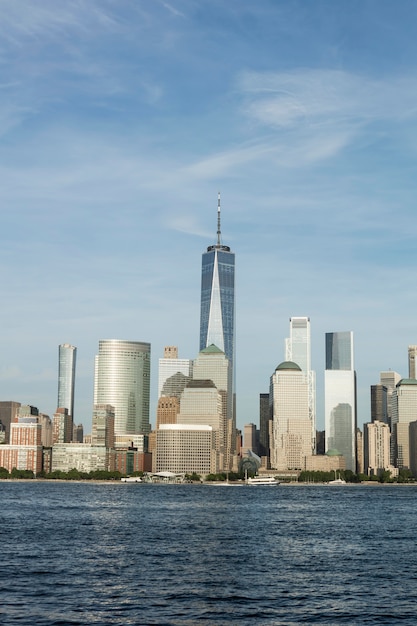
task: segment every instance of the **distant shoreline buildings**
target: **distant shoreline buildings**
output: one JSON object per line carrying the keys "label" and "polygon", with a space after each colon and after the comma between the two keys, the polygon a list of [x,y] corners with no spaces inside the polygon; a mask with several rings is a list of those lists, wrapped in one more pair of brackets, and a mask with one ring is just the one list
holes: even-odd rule
{"label": "distant shoreline buildings", "polygon": [[289,337],[285,341],[284,358],[270,376],[269,392],[259,394],[259,415],[241,433],[236,427],[235,254],[222,242],[220,194],[217,205],[217,238],[202,254],[201,275],[199,352],[193,359],[180,357],[176,345],[167,345],[158,363],[158,400],[153,431],[150,422],[151,345],[147,342],[115,339],[100,340],[94,367],[94,393],[91,434],[84,434],[82,425],[74,424],[74,406],[77,348],[67,342],[59,345],[57,409],[52,418],[42,413],[35,407],[8,400],[0,401],[0,467],[30,470],[36,474],[57,471],[117,471],[126,474],[142,471],[207,474],[243,471],[286,473],[292,476],[302,471],[327,471],[348,470],[372,476],[408,470],[417,478],[417,414],[416,345],[408,346],[409,377],[405,379],[391,370],[380,373],[380,381],[370,388],[371,420],[360,432],[357,426],[356,374],[354,366],[353,331],[325,333],[325,432],[316,432],[316,373],[311,370],[311,330],[309,317],[291,317]]}

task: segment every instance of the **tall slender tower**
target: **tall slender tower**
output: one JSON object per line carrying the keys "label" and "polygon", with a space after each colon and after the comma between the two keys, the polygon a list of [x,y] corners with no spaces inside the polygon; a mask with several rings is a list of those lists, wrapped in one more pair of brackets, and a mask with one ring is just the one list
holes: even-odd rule
{"label": "tall slender tower", "polygon": [[313,454],[315,453],[316,443],[316,380],[315,373],[311,368],[311,342],[310,321],[310,317],[290,317],[290,337],[286,339],[286,361],[290,361],[296,363],[300,368],[306,377],[308,383],[309,399],[309,416],[311,421],[312,435]]}
{"label": "tall slender tower", "polygon": [[95,368],[94,404],[108,404],[114,407],[115,417],[115,435],[147,434],[150,430],[149,417],[150,385],[150,357],[151,347],[149,343],[119,340],[100,340],[99,345],[99,353],[96,357]]}
{"label": "tall slender tower", "polygon": [[354,368],[353,335],[352,331],[342,332],[326,333],[326,359],[325,382],[325,413],[326,451],[336,449],[345,457],[346,469],[356,472],[356,428],[357,424],[356,407],[356,374]]}
{"label": "tall slender tower", "polygon": [[225,354],[229,362],[229,383],[228,387],[229,399],[229,415],[232,420],[232,432],[235,430],[235,329],[235,255],[228,246],[222,245],[221,233],[220,194],[219,192],[217,211],[217,241],[215,245],[210,245],[202,256],[201,302],[200,317],[200,351],[213,344]]}
{"label": "tall slender tower", "polygon": [[57,408],[62,408],[67,409],[72,421],[74,420],[74,401],[75,379],[76,358],[77,348],[67,343],[59,345],[59,361],[58,384],[58,393]]}

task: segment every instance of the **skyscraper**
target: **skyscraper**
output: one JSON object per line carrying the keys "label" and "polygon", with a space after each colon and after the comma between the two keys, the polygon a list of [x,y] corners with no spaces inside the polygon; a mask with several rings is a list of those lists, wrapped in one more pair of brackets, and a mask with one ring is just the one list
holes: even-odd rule
{"label": "skyscraper", "polygon": [[164,349],[164,358],[159,358],[158,385],[158,399],[162,396],[179,397],[188,381],[192,378],[192,359],[182,359],[178,358],[178,348],[175,346],[166,346]]}
{"label": "skyscraper", "polygon": [[77,348],[67,343],[59,345],[59,360],[58,383],[58,393],[57,408],[67,409],[72,421],[74,420],[74,400],[75,380],[76,358]]}
{"label": "skyscraper", "polygon": [[290,337],[286,339],[286,360],[296,363],[304,373],[307,379],[309,394],[309,413],[313,435],[314,449],[315,451],[316,422],[316,383],[315,372],[311,370],[311,347],[310,318],[306,317],[290,317]]}
{"label": "skyscraper", "polygon": [[309,411],[309,394],[307,378],[297,363],[287,361],[279,364],[270,380],[270,398],[272,409],[272,420],[271,463],[272,468],[281,470],[296,469],[304,469],[305,459],[314,453],[314,442]]}
{"label": "skyscraper", "polygon": [[[202,257],[201,299],[200,320],[200,351],[211,345],[215,346],[224,352],[229,362],[229,371],[230,381],[228,389],[231,396],[230,405],[234,407],[235,374],[234,370],[235,360],[235,256],[228,246],[223,245],[221,241],[220,198],[220,193],[218,197],[217,222],[217,240],[216,244],[209,246]],[[233,422],[235,421],[233,407]]]}
{"label": "skyscraper", "polygon": [[99,353],[96,357],[95,366],[94,404],[108,404],[114,406],[115,418],[115,435],[147,434],[150,430],[149,417],[150,383],[150,355],[151,347],[149,343],[119,340],[100,340],[99,345]]}
{"label": "skyscraper", "polygon": [[408,358],[409,378],[412,379],[416,379],[416,365],[417,349],[417,345],[409,345],[408,348]]}
{"label": "skyscraper", "polygon": [[342,332],[326,333],[326,359],[325,382],[325,413],[326,451],[336,449],[345,457],[346,468],[356,472],[356,376],[354,368],[353,335],[352,331]]}

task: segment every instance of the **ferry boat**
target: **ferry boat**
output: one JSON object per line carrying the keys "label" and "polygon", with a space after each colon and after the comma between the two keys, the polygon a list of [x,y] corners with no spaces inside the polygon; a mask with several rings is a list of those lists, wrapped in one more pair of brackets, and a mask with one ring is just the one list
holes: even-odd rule
{"label": "ferry boat", "polygon": [[247,484],[250,485],[268,486],[272,486],[279,485],[280,484],[278,480],[277,480],[272,476],[254,476],[256,477],[248,478],[247,480]]}

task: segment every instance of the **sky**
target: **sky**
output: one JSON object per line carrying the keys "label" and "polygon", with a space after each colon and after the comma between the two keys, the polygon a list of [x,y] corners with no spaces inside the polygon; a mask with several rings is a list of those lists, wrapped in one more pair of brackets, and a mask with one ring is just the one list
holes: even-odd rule
{"label": "sky", "polygon": [[370,385],[378,383],[380,371],[392,369],[408,377],[407,347],[417,342],[416,238],[417,157],[417,4],[412,0],[314,0],[18,0],[0,0],[0,398],[37,406],[40,411],[53,415],[57,403],[58,347],[62,342],[78,346],[75,421],[90,429],[93,398],[94,359],[100,338],[151,342],[151,424],[155,424],[158,361],[166,345],[177,345],[182,358],[196,358],[199,348],[201,254],[216,241],[218,192],[222,193],[222,241],[236,253],[236,361],[238,426],[259,421],[259,393],[268,392],[270,376],[284,357],[290,316],[310,316],[312,339],[312,364],[317,376],[317,427],[324,428],[324,360],[325,332],[353,330],[358,389],[358,426],[370,420]]}

